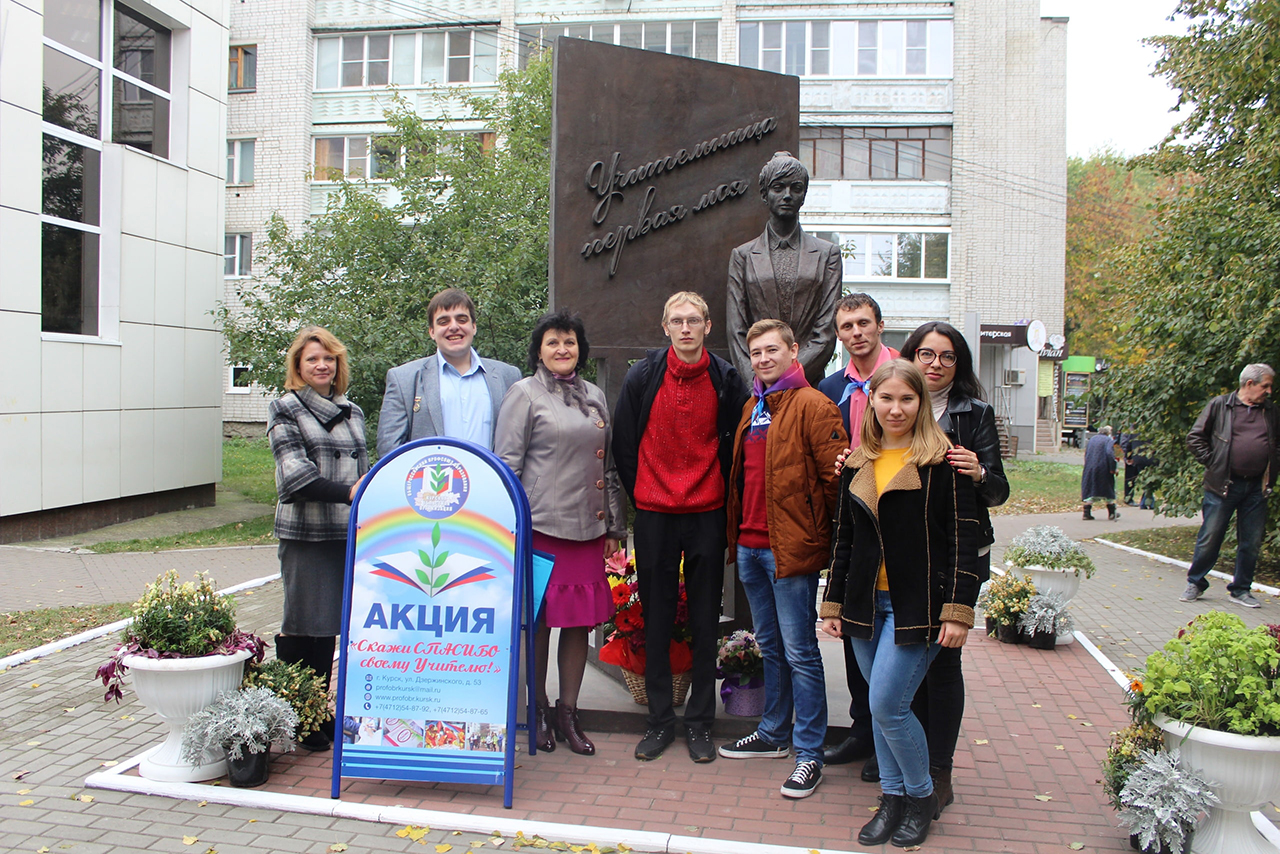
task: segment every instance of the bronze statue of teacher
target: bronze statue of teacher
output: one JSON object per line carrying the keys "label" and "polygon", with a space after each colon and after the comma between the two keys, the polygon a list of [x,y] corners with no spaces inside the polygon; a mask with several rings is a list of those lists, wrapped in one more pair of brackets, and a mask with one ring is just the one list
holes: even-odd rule
{"label": "bronze statue of teacher", "polygon": [[770,209],[770,219],[761,236],[732,250],[728,274],[727,329],[732,362],[744,378],[752,374],[745,334],[754,322],[768,318],[780,319],[790,325],[800,346],[799,357],[810,385],[816,386],[822,380],[836,345],[834,314],[842,284],[842,264],[839,246],[805,233],[797,220],[808,190],[809,174],[805,166],[788,152],[777,152],[759,174],[761,196]]}

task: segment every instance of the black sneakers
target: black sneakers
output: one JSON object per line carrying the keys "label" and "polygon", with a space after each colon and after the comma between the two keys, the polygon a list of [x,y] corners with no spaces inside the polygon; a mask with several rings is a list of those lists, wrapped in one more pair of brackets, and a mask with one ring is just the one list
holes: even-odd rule
{"label": "black sneakers", "polygon": [[675,736],[674,725],[661,729],[648,729],[635,751],[635,757],[643,761],[652,760],[658,758],[666,748],[673,743]]}
{"label": "black sneakers", "polygon": [[686,730],[688,751],[694,763],[708,763],[714,761],[716,755],[708,728],[696,725],[687,725]]}
{"label": "black sneakers", "polygon": [[781,794],[785,797],[798,799],[810,796],[821,782],[822,778],[822,764],[813,760],[804,760],[797,763],[795,769],[781,787]]}
{"label": "black sneakers", "polygon": [[785,745],[779,746],[768,743],[761,738],[758,732],[754,732],[731,743],[721,745],[718,752],[722,757],[734,759],[765,758],[783,758],[789,754],[789,746]]}

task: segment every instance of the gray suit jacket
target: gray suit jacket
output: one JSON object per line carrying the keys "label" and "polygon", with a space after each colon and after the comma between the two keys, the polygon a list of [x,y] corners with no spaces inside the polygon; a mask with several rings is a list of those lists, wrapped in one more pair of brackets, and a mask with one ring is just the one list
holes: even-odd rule
{"label": "gray suit jacket", "polygon": [[[799,358],[810,384],[816,388],[823,378],[836,345],[835,306],[841,295],[843,273],[840,249],[834,244],[802,232],[797,285],[790,313],[791,325],[799,346]],[[743,378],[749,382],[752,374],[746,335],[751,325],[762,318],[781,318],[778,290],[771,260],[767,230],[754,240],[732,250],[728,274],[727,303],[727,331],[731,360]]]}
{"label": "gray suit jacket", "polygon": [[[377,434],[377,453],[380,458],[407,442],[421,438],[445,435],[439,379],[439,355],[434,354],[391,369],[387,375]],[[491,422],[495,430],[502,401],[508,387],[521,379],[521,372],[513,366],[497,360],[480,358],[492,407]],[[491,429],[490,442],[492,447],[493,435]],[[415,400],[419,406],[415,412]]]}

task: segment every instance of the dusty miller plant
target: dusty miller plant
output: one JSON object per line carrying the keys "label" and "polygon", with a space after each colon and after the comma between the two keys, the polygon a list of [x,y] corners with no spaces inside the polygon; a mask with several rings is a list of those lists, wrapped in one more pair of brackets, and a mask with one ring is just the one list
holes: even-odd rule
{"label": "dusty miller plant", "polygon": [[1074,570],[1077,576],[1083,571],[1086,578],[1092,578],[1096,568],[1081,546],[1056,526],[1034,526],[1014,538],[1004,553],[1005,560],[1017,567],[1030,567],[1035,566],[1063,571]]}
{"label": "dusty miller plant", "polygon": [[1019,627],[1024,633],[1050,632],[1058,636],[1074,629],[1074,619],[1067,609],[1067,603],[1063,594],[1056,592],[1045,594],[1036,594],[1029,599],[1019,619]]}
{"label": "dusty miller plant", "polygon": [[297,715],[289,704],[263,686],[222,693],[214,703],[192,716],[184,729],[182,743],[182,759],[198,766],[206,754],[226,751],[231,759],[240,760],[245,750],[252,754],[263,753],[274,742],[284,742],[286,752],[295,749],[291,739],[298,724]]}
{"label": "dusty miller plant", "polygon": [[1206,782],[1197,775],[1178,767],[1179,751],[1162,752],[1143,749],[1140,753],[1140,763],[1130,774],[1118,798],[1122,806],[1119,817],[1122,824],[1137,836],[1143,851],[1156,851],[1162,845],[1173,851],[1182,851],[1185,840],[1194,828],[1200,815],[1219,802]]}

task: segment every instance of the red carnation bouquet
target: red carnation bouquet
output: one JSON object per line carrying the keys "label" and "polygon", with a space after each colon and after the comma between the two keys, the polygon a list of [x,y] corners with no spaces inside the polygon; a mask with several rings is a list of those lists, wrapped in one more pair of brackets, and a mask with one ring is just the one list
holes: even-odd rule
{"label": "red carnation bouquet", "polygon": [[[606,574],[612,591],[615,610],[614,617],[603,625],[606,641],[599,654],[600,662],[616,665],[637,675],[645,674],[645,621],[639,595],[634,558],[620,549],[606,560]],[[682,573],[675,620],[670,647],[671,673],[678,674],[691,670],[692,664],[687,596]]]}

